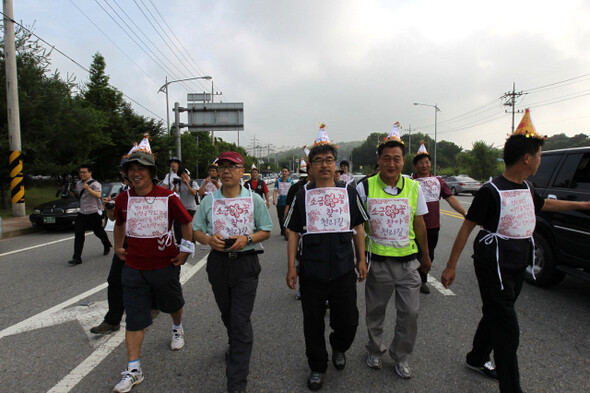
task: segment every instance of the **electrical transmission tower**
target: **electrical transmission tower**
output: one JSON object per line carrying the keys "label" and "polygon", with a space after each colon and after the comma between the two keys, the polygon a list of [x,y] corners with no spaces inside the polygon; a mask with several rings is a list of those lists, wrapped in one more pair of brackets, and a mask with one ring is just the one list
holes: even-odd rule
{"label": "electrical transmission tower", "polygon": [[506,99],[503,105],[511,107],[511,110],[505,110],[505,113],[510,113],[511,111],[512,117],[512,128],[511,133],[513,133],[515,128],[515,113],[521,113],[524,111],[515,109],[515,104],[516,98],[528,93],[522,91],[516,92],[515,89],[515,84],[513,81],[513,87],[512,91],[507,92],[499,99]]}

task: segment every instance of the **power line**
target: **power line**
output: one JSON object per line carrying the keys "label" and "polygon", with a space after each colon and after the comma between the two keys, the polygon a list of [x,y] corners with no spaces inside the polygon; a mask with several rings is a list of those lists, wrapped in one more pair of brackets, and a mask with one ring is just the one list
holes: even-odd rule
{"label": "power line", "polygon": [[[151,26],[160,38],[172,53],[179,61],[182,66],[188,71],[190,76],[194,71],[188,68],[185,61],[181,58],[180,58],[176,52],[164,38],[158,29],[154,25],[150,19],[139,5],[136,0],[133,0],[137,7]],[[199,86],[199,88],[203,88],[204,84],[199,80],[195,80],[191,82],[193,82],[195,86]]]}
{"label": "power line", "polygon": [[[180,40],[168,24],[156,6],[152,1],[153,0],[149,0],[150,3],[156,12],[160,17],[170,32],[174,37],[180,46],[184,51],[189,59],[192,61],[199,73],[204,75],[208,75],[208,73],[204,72],[193,58],[188,50],[183,46],[181,41]],[[218,86],[218,90],[222,90],[219,84],[215,84]],[[144,5],[143,0],[140,0]]]}
{"label": "power line", "polygon": [[[161,60],[157,58],[157,56],[145,43],[139,36],[127,23],[118,13],[108,2],[107,0],[103,0],[105,3],[114,13],[125,25],[130,32],[134,34],[144,47],[142,47],[120,23],[96,0],[94,1],[117,25],[140,49],[166,73],[170,75],[175,75]],[[175,76],[173,77],[176,79],[182,79]],[[184,84],[186,82],[180,82]],[[181,71],[181,75],[183,75]]]}
{"label": "power line", "polygon": [[81,10],[73,0],[69,0],[71,4],[91,22],[109,41],[134,64],[139,69],[149,78],[157,85],[158,83],[140,66],[124,51],[118,46],[116,42],[111,39],[83,10]]}
{"label": "power line", "polygon": [[[65,53],[58,48],[39,36],[29,29],[20,23],[17,22],[13,19],[8,18],[1,10],[0,12],[4,18],[8,19],[25,30],[38,39],[66,58],[79,67],[85,71],[90,74],[90,70],[85,67]],[[163,119],[137,101],[120,90],[108,82],[108,86],[109,86],[115,89],[120,92],[124,96],[134,103],[153,115],[154,116],[162,121],[165,121]]]}

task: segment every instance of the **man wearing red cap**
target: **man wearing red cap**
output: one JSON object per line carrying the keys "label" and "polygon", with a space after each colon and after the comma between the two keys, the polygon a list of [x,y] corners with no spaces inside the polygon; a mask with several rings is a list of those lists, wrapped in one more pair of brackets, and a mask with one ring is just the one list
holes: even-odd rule
{"label": "man wearing red cap", "polygon": [[267,207],[259,195],[241,186],[240,181],[244,173],[244,159],[239,152],[225,152],[220,155],[218,163],[222,185],[220,189],[206,196],[203,200],[193,222],[194,237],[200,243],[212,247],[207,260],[207,273],[222,320],[227,330],[229,345],[226,355],[227,388],[229,392],[243,392],[246,388],[253,342],[253,331],[250,317],[253,309],[261,266],[254,245],[269,238],[273,226]]}

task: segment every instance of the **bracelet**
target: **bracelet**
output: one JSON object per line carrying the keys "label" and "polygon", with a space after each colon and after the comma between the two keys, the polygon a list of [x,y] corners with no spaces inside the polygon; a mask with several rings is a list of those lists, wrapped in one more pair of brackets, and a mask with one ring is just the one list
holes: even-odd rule
{"label": "bracelet", "polygon": [[191,254],[191,256],[194,256],[195,249],[195,245],[194,243],[184,239],[181,240],[180,248],[180,252],[183,252]]}

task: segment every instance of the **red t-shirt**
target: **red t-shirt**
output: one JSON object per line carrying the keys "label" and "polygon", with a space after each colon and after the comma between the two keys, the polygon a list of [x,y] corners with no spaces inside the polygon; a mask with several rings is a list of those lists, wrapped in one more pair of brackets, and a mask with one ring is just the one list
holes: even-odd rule
{"label": "red t-shirt", "polygon": [[[426,202],[428,209],[428,213],[423,216],[426,228],[429,229],[440,228],[440,204],[438,200],[436,201]],[[439,182],[440,186],[440,190],[439,201],[440,197],[446,199],[453,195],[450,189],[444,180],[440,177],[436,176],[436,178]],[[418,179],[414,173],[413,179],[418,180]],[[424,183],[420,183],[421,187],[424,187]],[[435,177],[431,173],[429,177]]]}
{"label": "red t-shirt", "polygon": [[[140,238],[127,236],[127,254],[125,260],[126,264],[131,267],[140,270],[153,270],[162,268],[172,264],[171,259],[175,257],[178,253],[174,240],[171,238],[165,242],[166,236],[159,238]],[[190,223],[192,219],[182,204],[178,196],[171,190],[155,185],[151,192],[145,196],[145,203],[150,203],[150,198],[157,197],[170,196],[168,199],[168,231],[172,231],[172,222],[175,221],[181,224]],[[115,201],[115,209],[116,225],[125,225],[127,217],[128,195],[133,197],[137,196],[133,188],[128,192],[123,192],[118,195]],[[163,250],[159,249],[164,246]]]}

